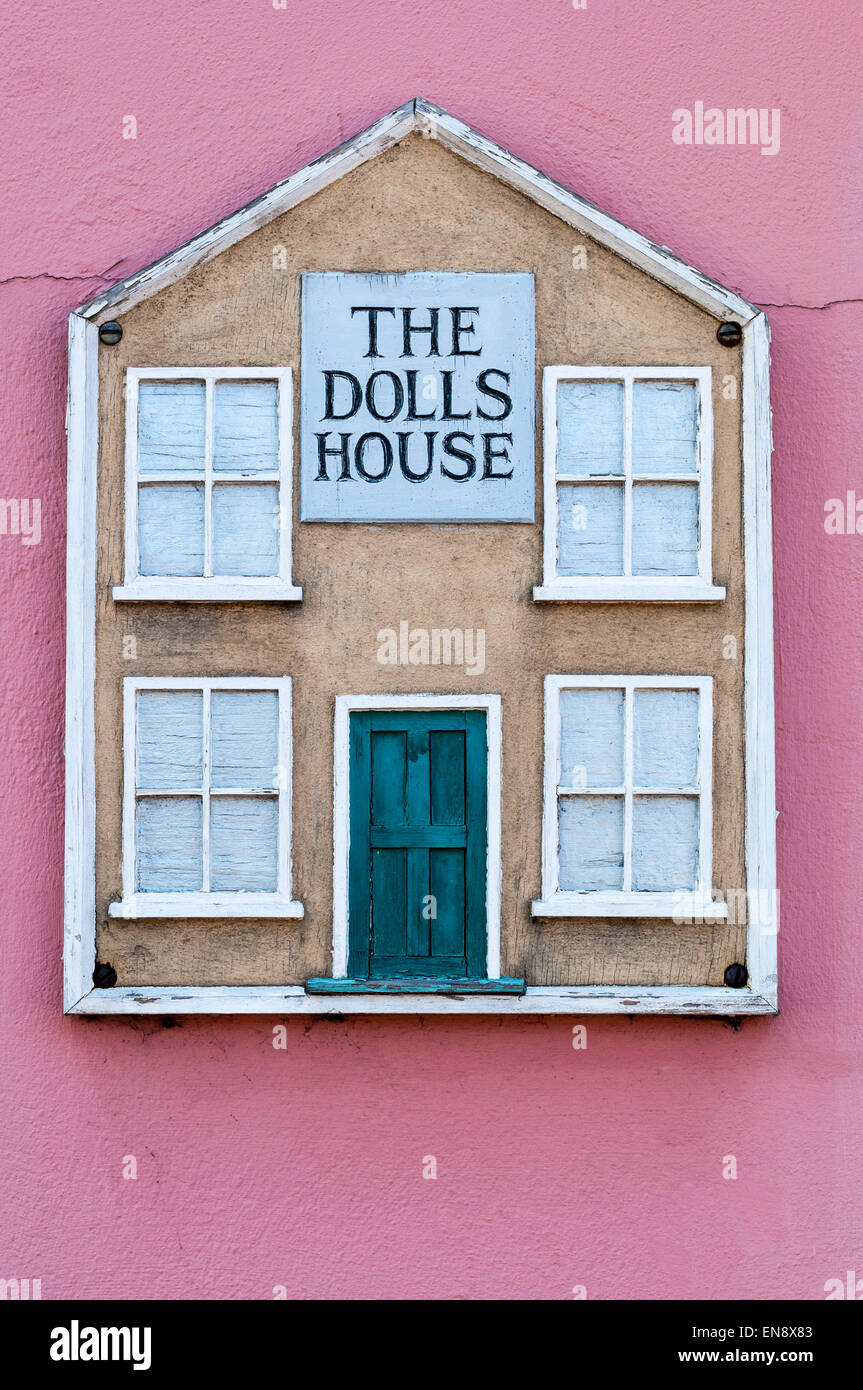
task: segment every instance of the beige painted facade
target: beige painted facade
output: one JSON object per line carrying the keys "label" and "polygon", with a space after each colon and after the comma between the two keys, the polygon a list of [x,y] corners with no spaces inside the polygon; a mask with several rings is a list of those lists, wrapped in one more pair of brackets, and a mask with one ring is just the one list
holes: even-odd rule
{"label": "beige painted facade", "polygon": [[[745,959],[745,924],[678,925],[670,921],[533,920],[530,900],[540,897],[543,758],[543,676],[547,673],[705,674],[714,676],[714,885],[726,891],[745,889],[743,695],[744,609],[739,351],[718,345],[716,319],[438,144],[413,135],[125,314],[119,346],[100,348],[100,421],[96,660],[97,958],[114,964],[120,985],[289,985],[332,972],[333,719],[336,694],[493,692],[503,696],[501,971],[535,984],[722,985],[725,966]],[[301,604],[114,603],[110,592],[123,581],[124,439],[123,378],[127,366],[292,366],[299,385],[299,274],[305,270],[533,271],[536,285],[537,386],[536,523],[431,525],[298,523],[295,467],[293,579],[304,590]],[[107,904],[121,897],[122,683],[124,676],[284,676],[293,677],[293,895],[305,905],[305,919],[280,922],[109,922]],[[592,365],[707,365],[714,377],[713,580],[727,588],[727,600],[714,604],[535,604],[531,589],[542,580],[542,422],[539,387],[542,367],[557,363]],[[377,633],[404,620],[413,627],[485,629],[486,671],[472,678],[457,667],[380,666]],[[136,638],[135,661],[123,658],[125,636]],[[586,246],[586,268],[574,269],[573,250]],[[738,385],[730,399],[720,386],[730,374]],[[736,638],[736,659],[723,656],[728,636]]]}

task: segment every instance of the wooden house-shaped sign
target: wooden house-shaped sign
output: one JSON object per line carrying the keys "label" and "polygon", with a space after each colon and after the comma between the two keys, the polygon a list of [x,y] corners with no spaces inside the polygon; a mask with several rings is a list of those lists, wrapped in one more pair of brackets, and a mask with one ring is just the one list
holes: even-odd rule
{"label": "wooden house-shaped sign", "polygon": [[775,1013],[777,1006],[767,321],[758,310],[435,107],[417,98],[70,317],[66,934],[66,1010],[75,1013]]}

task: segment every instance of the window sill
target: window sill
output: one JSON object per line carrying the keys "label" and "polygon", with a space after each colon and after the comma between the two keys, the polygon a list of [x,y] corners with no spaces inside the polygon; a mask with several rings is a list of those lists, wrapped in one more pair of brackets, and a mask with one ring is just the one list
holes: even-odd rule
{"label": "window sill", "polygon": [[185,1015],[218,1016],[353,1015],[410,1016],[419,1014],[484,1017],[539,1015],[564,1017],[628,1015],[693,1017],[776,1016],[779,1011],[775,991],[711,986],[583,986],[527,987],[523,996],[500,997],[476,995],[335,995],[328,998],[306,993],[301,986],[176,986],[92,988],[65,1009],[68,1016],[144,1016]]}
{"label": "window sill", "polygon": [[719,602],[726,598],[726,589],[695,578],[642,579],[605,578],[601,577],[553,581],[533,589],[534,602]]}
{"label": "window sill", "polygon": [[239,578],[235,579],[160,579],[138,579],[128,584],[114,587],[112,593],[115,602],[165,601],[206,602],[254,601],[293,602],[302,600],[302,588],[268,579]]}
{"label": "window sill", "polygon": [[562,893],[532,902],[532,916],[538,918],[669,918],[681,923],[692,921],[721,921],[728,917],[727,903],[700,899],[691,893],[672,893],[620,892],[616,893]]}
{"label": "window sill", "polygon": [[109,904],[108,917],[126,920],[151,919],[185,919],[285,918],[298,919],[304,916],[303,903],[268,893],[178,894],[158,893],[141,893]]}
{"label": "window sill", "polygon": [[398,978],[382,980],[363,978],[340,978],[318,977],[307,980],[305,987],[308,994],[323,995],[392,994],[479,995],[523,995],[525,991],[525,980],[515,978],[484,979],[434,978]]}

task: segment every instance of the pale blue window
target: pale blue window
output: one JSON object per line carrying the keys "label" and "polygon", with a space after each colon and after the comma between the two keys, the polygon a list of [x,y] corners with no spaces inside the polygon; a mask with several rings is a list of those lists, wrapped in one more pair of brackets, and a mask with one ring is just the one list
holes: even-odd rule
{"label": "pale blue window", "polygon": [[279,888],[279,834],[280,796],[286,771],[280,765],[279,690],[227,689],[204,686],[199,689],[138,689],[135,694],[135,851],[134,891],[138,893],[276,893]]}
{"label": "pale blue window", "polygon": [[277,579],[282,568],[281,545],[286,544],[285,503],[281,497],[283,417],[289,405],[280,396],[287,388],[279,379],[221,379],[212,370],[198,381],[190,369],[189,379],[158,379],[145,376],[137,381],[136,474],[129,504],[135,507],[136,525],[131,535],[137,548],[137,569],[129,579]]}
{"label": "pale blue window", "polygon": [[705,489],[705,469],[710,468],[704,444],[704,371],[691,380],[674,375],[664,378],[659,369],[620,369],[620,380],[610,368],[607,380],[590,375],[557,380],[555,402],[554,488],[556,501],[555,576],[559,580],[594,579],[661,580],[709,575],[709,517],[702,508],[709,505],[709,477]]}
{"label": "pale blue window", "polygon": [[671,893],[697,888],[700,874],[701,816],[701,729],[699,689],[639,687],[637,677],[618,686],[580,686],[560,690],[558,710],[558,891],[566,893],[617,892]]}

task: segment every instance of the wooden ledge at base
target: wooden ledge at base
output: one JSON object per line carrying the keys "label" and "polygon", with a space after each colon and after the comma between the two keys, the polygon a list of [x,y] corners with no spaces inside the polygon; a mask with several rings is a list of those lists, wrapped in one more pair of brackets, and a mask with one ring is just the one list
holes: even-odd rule
{"label": "wooden ledge at base", "polygon": [[525,980],[516,978],[482,979],[434,978],[404,978],[384,979],[315,977],[306,981],[305,987],[307,994],[434,994],[457,995],[489,994],[496,995],[523,995],[525,991]]}

